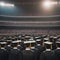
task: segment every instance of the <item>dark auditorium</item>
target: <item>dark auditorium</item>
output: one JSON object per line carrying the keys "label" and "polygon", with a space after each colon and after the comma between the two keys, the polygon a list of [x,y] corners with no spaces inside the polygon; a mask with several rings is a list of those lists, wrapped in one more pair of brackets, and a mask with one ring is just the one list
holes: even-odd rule
{"label": "dark auditorium", "polygon": [[0,60],[60,60],[60,0],[0,0]]}

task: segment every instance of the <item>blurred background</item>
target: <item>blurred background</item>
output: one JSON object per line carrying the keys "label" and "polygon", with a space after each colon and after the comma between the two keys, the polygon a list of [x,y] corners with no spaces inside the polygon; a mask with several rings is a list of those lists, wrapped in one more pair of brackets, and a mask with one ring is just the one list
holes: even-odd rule
{"label": "blurred background", "polygon": [[7,34],[59,34],[60,32],[60,0],[0,0],[0,34],[6,35]]}

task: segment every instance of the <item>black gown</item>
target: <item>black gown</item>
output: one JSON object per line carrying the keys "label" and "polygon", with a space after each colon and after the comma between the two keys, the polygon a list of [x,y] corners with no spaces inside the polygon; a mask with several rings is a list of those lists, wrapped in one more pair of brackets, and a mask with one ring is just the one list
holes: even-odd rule
{"label": "black gown", "polygon": [[5,47],[8,52],[10,52],[12,48],[11,46],[7,46]]}
{"label": "black gown", "polygon": [[25,49],[25,47],[24,42],[21,42],[20,44],[23,50]]}
{"label": "black gown", "polygon": [[40,51],[40,53],[46,50],[45,49],[45,48],[40,45],[38,46],[37,44],[36,48]]}
{"label": "black gown", "polygon": [[39,60],[39,56],[40,52],[39,54],[39,49],[35,48],[30,50],[34,51],[34,60]]}
{"label": "black gown", "polygon": [[54,60],[54,51],[46,51],[42,52],[40,56],[40,60]]}
{"label": "black gown", "polygon": [[5,49],[6,49],[8,53],[8,57],[9,59],[9,55],[12,48],[11,46],[6,46]]}
{"label": "black gown", "polygon": [[11,49],[10,55],[9,56],[9,60],[22,60],[22,52],[18,49]]}
{"label": "black gown", "polygon": [[55,50],[56,48],[56,42],[53,42],[52,46],[52,50]]}
{"label": "black gown", "polygon": [[8,60],[8,53],[6,49],[0,49],[0,60]]}
{"label": "black gown", "polygon": [[34,57],[34,51],[30,50],[23,50],[23,60],[35,60],[33,59]]}
{"label": "black gown", "polygon": [[17,48],[22,51],[23,51],[23,47],[22,46],[18,46]]}
{"label": "black gown", "polygon": [[60,49],[56,49],[54,52],[54,60],[60,60]]}
{"label": "black gown", "polygon": [[[44,48],[41,45],[39,46],[37,44],[36,49],[38,49],[38,52],[37,53],[35,52],[37,56],[37,58],[39,60],[40,57],[40,55],[44,51]],[[38,53],[38,54],[37,53]]]}

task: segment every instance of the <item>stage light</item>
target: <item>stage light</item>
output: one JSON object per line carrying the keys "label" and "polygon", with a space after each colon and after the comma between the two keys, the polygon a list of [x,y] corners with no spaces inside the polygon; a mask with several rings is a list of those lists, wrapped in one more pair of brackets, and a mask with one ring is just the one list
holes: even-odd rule
{"label": "stage light", "polygon": [[55,1],[48,1],[50,0],[46,1],[48,0],[42,2],[42,7],[45,9],[51,9],[53,6],[58,4],[58,2],[57,1],[53,2]]}
{"label": "stage light", "polygon": [[14,7],[14,4],[4,3],[6,2],[0,2],[0,6],[5,6],[10,7],[8,6]]}
{"label": "stage light", "polygon": [[44,1],[43,4],[42,4],[44,9],[50,9],[52,6],[51,1]]}
{"label": "stage light", "polygon": [[6,6],[9,6],[14,7],[14,4],[6,4]]}
{"label": "stage light", "polygon": [[5,3],[4,2],[0,2],[0,6],[5,6]]}
{"label": "stage light", "polygon": [[47,1],[43,3],[45,7],[46,8],[50,8],[51,6],[51,5],[50,1]]}

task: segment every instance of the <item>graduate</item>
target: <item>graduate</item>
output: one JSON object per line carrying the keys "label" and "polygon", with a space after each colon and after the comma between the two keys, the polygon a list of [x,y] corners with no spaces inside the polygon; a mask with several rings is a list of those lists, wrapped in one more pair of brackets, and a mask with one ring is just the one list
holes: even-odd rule
{"label": "graduate", "polygon": [[41,39],[37,39],[36,42],[36,47],[39,51],[40,53],[44,51],[44,47],[43,49]]}
{"label": "graduate", "polygon": [[53,50],[57,49],[56,48],[56,45],[57,37],[53,37],[52,49]]}
{"label": "graduate", "polygon": [[23,48],[21,45],[22,40],[21,42],[21,40],[17,40],[18,46],[17,44],[17,48],[21,50],[22,52]]}
{"label": "graduate", "polygon": [[34,57],[34,53],[31,49],[31,44],[30,46],[31,41],[24,41],[25,46],[25,50],[23,50],[23,60],[34,60],[33,55]]}
{"label": "graduate", "polygon": [[44,42],[46,50],[42,52],[40,56],[40,60],[53,60],[53,56],[54,52],[52,50],[52,42],[47,42],[49,41],[45,42]]}
{"label": "graduate", "polygon": [[0,42],[0,60],[8,60],[8,52],[5,48],[6,44],[6,42]]}
{"label": "graduate", "polygon": [[31,49],[34,53],[34,60],[39,60],[39,53],[40,55],[39,50],[36,46],[36,41],[32,40],[34,41],[31,41]]}
{"label": "graduate", "polygon": [[21,53],[20,49],[17,48],[18,42],[19,41],[12,41],[12,46],[11,44],[12,48],[10,52],[9,59],[10,60],[22,60],[23,55],[22,57],[22,51]]}
{"label": "graduate", "polygon": [[60,41],[56,41],[56,47],[57,47],[54,51],[54,57],[55,59],[53,60],[60,60]]}
{"label": "graduate", "polygon": [[7,41],[6,47],[5,47],[10,54],[10,50],[13,48],[11,46],[12,40],[7,40],[6,43]]}

